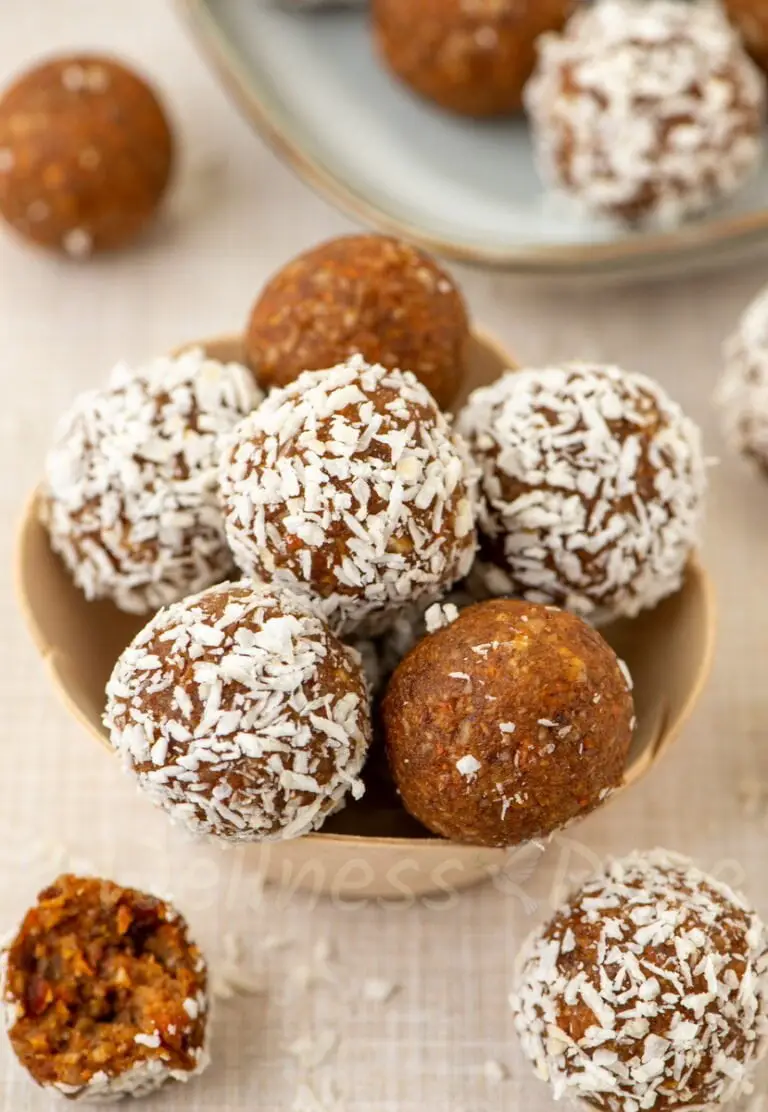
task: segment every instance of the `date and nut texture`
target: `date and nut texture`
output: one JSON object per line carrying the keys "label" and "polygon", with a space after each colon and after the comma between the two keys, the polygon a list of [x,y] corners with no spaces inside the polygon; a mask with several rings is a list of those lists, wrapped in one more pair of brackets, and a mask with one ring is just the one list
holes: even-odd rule
{"label": "date and nut texture", "polygon": [[222,584],[160,611],[119,658],[108,685],[105,721],[113,746],[144,792],[176,821],[194,833],[237,842],[286,840],[312,831],[343,806],[348,792],[356,799],[364,793],[360,774],[371,738],[370,705],[360,657],[336,638],[308,600],[274,584]]}
{"label": "date and nut texture", "polygon": [[270,279],[253,308],[246,334],[246,357],[263,388],[288,385],[306,370],[324,370],[360,353],[370,363],[411,372],[428,388],[442,409],[448,408],[460,389],[465,374],[469,329],[467,311],[462,295],[448,273],[423,251],[392,237],[363,234],[337,238],[317,246],[288,263]]}
{"label": "date and nut texture", "polygon": [[344,364],[322,372],[307,372],[284,389],[273,389],[262,404],[234,431],[221,463],[221,489],[228,540],[241,571],[254,578],[288,585],[314,595],[334,628],[348,633],[365,625],[376,632],[388,626],[403,608],[419,599],[437,599],[469,572],[476,548],[476,470],[463,443],[424,386],[410,373],[369,365],[357,355]]}
{"label": "date and nut texture", "polygon": [[724,348],[725,365],[718,387],[716,400],[721,412],[726,437],[735,450],[753,461],[768,475],[768,287],[759,294],[742,315],[735,332],[727,341]]}
{"label": "date and nut texture", "polygon": [[208,1063],[206,1044],[208,1019],[207,970],[201,951],[189,938],[186,922],[171,905],[153,896],[100,879],[63,875],[39,894],[37,904],[28,911],[19,930],[2,952],[2,996],[10,1042],[17,1059],[36,1083],[70,1099],[100,1102],[147,1095],[171,1079],[185,1081],[200,1073]]}
{"label": "date and nut texture", "polygon": [[754,910],[724,884],[704,874],[687,859],[659,849],[608,862],[600,873],[586,881],[526,943],[518,960],[518,982],[511,1000],[522,1048],[540,1078],[551,1082],[556,1100],[565,1096],[607,1112],[632,1112],[711,1108],[731,1102],[750,1089],[750,1075],[765,1052],[768,1032],[768,934]]}
{"label": "date and nut texture", "polygon": [[235,566],[225,538],[218,493],[218,464],[223,436],[259,403],[261,395],[248,369],[238,364],[220,364],[196,348],[174,358],[163,357],[136,368],[121,364],[113,370],[107,388],[81,394],[59,425],[55,446],[48,454],[39,510],[54,550],[62,557],[74,580],[89,600],[109,598],[122,610],[145,614],[227,577]]}
{"label": "date and nut texture", "polygon": [[457,423],[482,471],[479,525],[497,564],[508,573],[515,592],[532,601],[555,603],[598,622],[637,614],[681,588],[687,561],[699,538],[706,486],[706,470],[699,430],[654,380],[610,366],[569,364],[510,373],[472,394]]}
{"label": "date and nut texture", "polygon": [[556,609],[511,599],[496,599],[468,607],[447,625],[424,638],[396,669],[381,705],[386,744],[394,780],[406,809],[428,829],[453,841],[488,846],[513,846],[546,836],[596,808],[621,782],[635,722],[629,675],[601,635],[578,617]]}
{"label": "date and nut texture", "polygon": [[26,240],[77,258],[122,246],[142,232],[156,212],[171,178],[174,144],[170,124],[156,94],[141,77],[113,59],[88,53],[51,59],[23,74],[0,98],[0,215]]}
{"label": "date and nut texture", "polygon": [[482,117],[510,114],[521,109],[523,90],[536,62],[536,40],[542,33],[561,29],[573,6],[572,0],[420,0],[373,0],[372,13],[374,36],[379,53],[389,69],[412,90],[444,108],[463,115]]}
{"label": "date and nut texture", "polygon": [[768,0],[725,0],[725,7],[732,21],[739,30],[747,49],[762,68],[768,71]]}
{"label": "date and nut texture", "polygon": [[562,33],[543,36],[539,43],[539,62],[525,94],[540,171],[545,181],[577,202],[587,212],[627,224],[670,228],[733,195],[756,171],[764,151],[765,81],[719,4],[706,0],[598,0],[575,13]]}

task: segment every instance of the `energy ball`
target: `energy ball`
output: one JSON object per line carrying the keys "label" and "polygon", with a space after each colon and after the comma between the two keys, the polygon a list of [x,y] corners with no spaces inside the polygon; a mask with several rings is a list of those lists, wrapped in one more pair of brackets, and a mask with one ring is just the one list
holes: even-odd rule
{"label": "energy ball", "polygon": [[763,76],[747,54],[720,6],[708,0],[600,0],[576,12],[562,33],[540,39],[539,64],[525,92],[541,174],[547,182],[575,200],[589,212],[631,225],[673,227],[734,194],[755,171],[762,157],[765,87]]}
{"label": "energy ball", "polygon": [[322,372],[307,372],[286,388],[272,390],[260,407],[238,426],[222,460],[221,485],[228,539],[241,570],[254,578],[283,583],[315,595],[333,627],[345,631],[381,632],[409,603],[439,597],[469,571],[475,551],[475,470],[461,438],[456,436],[426,388],[410,373],[369,365],[358,355],[346,363]]}
{"label": "energy ball", "polygon": [[199,949],[189,938],[186,923],[171,905],[153,896],[100,879],[63,875],[39,894],[37,904],[27,913],[19,930],[2,953],[3,976],[2,999],[5,1007],[10,1043],[19,1062],[38,1085],[71,1099],[104,1102],[127,1096],[145,1096],[171,1079],[187,1081],[207,1066],[206,1036],[208,1009],[206,964]]}
{"label": "energy ball", "polygon": [[238,364],[220,364],[196,348],[175,358],[161,358],[134,369],[122,363],[113,371],[107,389],[81,394],[60,424],[54,448],[49,452],[39,510],[54,550],[61,556],[75,581],[89,600],[109,598],[122,610],[144,614],[227,577],[233,568],[219,503],[217,471],[222,434],[228,433],[262,398],[249,371]]}
{"label": "energy ball", "polygon": [[371,737],[369,702],[360,657],[338,640],[307,600],[273,584],[222,584],[160,611],[122,654],[108,684],[105,720],[112,744],[149,798],[191,832],[235,842],[280,841],[310,833],[342,807],[347,793],[358,799],[363,791],[360,773]]}
{"label": "energy ball", "polygon": [[140,233],[155,214],[169,182],[173,160],[173,137],[166,114],[154,91],[134,72],[112,59],[98,55],[80,54],[52,59],[26,72],[0,98],[0,214],[24,239],[79,259],[96,252],[121,247]]}
{"label": "energy ball", "polygon": [[391,770],[405,808],[428,829],[456,842],[503,847],[543,838],[596,808],[622,781],[634,725],[634,714],[628,674],[602,636],[576,616],[555,609],[508,598],[471,605],[450,622],[419,642],[394,672],[383,701],[382,716]]}
{"label": "energy ball", "polygon": [[263,388],[289,385],[305,370],[324,370],[360,353],[368,362],[413,373],[428,388],[441,408],[447,408],[456,396],[464,379],[469,331],[467,311],[461,294],[449,275],[429,255],[398,239],[375,235],[355,235],[334,239],[304,253],[285,266],[268,282],[252,311],[246,334],[246,356]]}
{"label": "energy ball", "polygon": [[699,538],[706,484],[706,471],[699,430],[654,380],[607,365],[574,364],[508,373],[494,383],[473,393],[458,422],[482,471],[480,525],[501,568],[509,571],[515,591],[531,601],[558,604],[596,621],[635,616],[681,588],[686,564]]}
{"label": "energy ball", "polygon": [[535,65],[537,39],[542,33],[561,29],[573,5],[573,0],[420,0],[374,0],[372,7],[374,35],[380,55],[390,70],[412,90],[452,112],[475,117],[495,116],[513,113],[521,108],[523,89]]}
{"label": "energy ball", "polygon": [[750,53],[763,70],[768,70],[768,2],[764,0],[725,0],[725,7],[732,21],[740,32],[747,48]]}
{"label": "energy ball", "polygon": [[717,392],[717,402],[721,409],[725,433],[733,448],[758,464],[761,469],[768,474],[768,287],[750,305],[742,316],[735,333],[727,342],[724,349],[725,367]]}
{"label": "energy ball", "polygon": [[517,988],[511,999],[523,1051],[539,1077],[550,1082],[556,1099],[567,1096],[608,1112],[634,1112],[713,1107],[726,1104],[748,1090],[751,1070],[765,1052],[768,1029],[768,935],[756,912],[727,886],[703,873],[684,857],[658,850],[607,863],[603,871],[583,884],[524,947],[519,960]]}

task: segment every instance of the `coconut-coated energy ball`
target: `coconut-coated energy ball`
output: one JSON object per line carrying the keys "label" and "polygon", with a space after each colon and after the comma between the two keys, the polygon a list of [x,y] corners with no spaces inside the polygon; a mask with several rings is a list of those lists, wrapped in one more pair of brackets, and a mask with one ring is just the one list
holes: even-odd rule
{"label": "coconut-coated energy ball", "polygon": [[574,614],[517,600],[499,599],[473,605],[419,642],[396,669],[383,699],[382,714],[387,750],[395,783],[407,810],[431,831],[457,842],[491,846],[511,846],[544,837],[597,807],[621,783],[635,720],[628,673],[599,634]]}
{"label": "coconut-coated energy ball", "polygon": [[335,238],[299,256],[273,275],[254,305],[246,333],[246,356],[263,388],[288,385],[304,371],[330,368],[360,353],[369,363],[413,373],[427,387],[442,408],[447,408],[458,393],[465,373],[469,326],[463,297],[450,276],[428,254],[400,240],[385,236],[366,234]]}
{"label": "coconut-coated energy ball", "polygon": [[576,200],[586,211],[626,223],[672,227],[735,193],[758,167],[764,148],[765,82],[719,5],[709,0],[600,0],[579,10],[561,33],[541,38],[538,66],[525,92],[541,174],[547,183]]}
{"label": "coconut-coated energy ball", "polygon": [[195,833],[237,842],[286,840],[311,832],[343,806],[348,792],[358,799],[364,790],[359,776],[371,737],[370,708],[360,656],[340,642],[306,599],[274,584],[221,584],[160,611],[122,654],[108,683],[105,722],[114,748],[138,780],[139,787],[175,821]]}
{"label": "coconut-coated energy ball", "polygon": [[380,54],[390,70],[417,93],[451,111],[464,115],[482,117],[509,114],[521,108],[523,89],[534,67],[536,56],[536,40],[543,32],[560,30],[573,6],[573,0],[386,0],[373,0],[372,9],[374,36]]}
{"label": "coconut-coated energy ball", "polygon": [[62,558],[76,583],[89,600],[110,598],[121,610],[145,614],[227,577],[234,568],[219,503],[217,470],[222,439],[262,398],[248,369],[236,363],[221,364],[195,349],[173,358],[162,357],[135,368],[120,363],[113,371],[106,389],[82,393],[60,423],[55,443],[46,460],[46,475],[40,502],[41,518],[48,530],[52,547]]}
{"label": "coconut-coated energy ball", "polygon": [[272,390],[262,404],[236,428],[221,464],[221,487],[228,539],[241,570],[247,575],[288,585],[315,595],[334,627],[349,633],[367,624],[369,633],[385,627],[409,603],[438,597],[469,572],[475,549],[475,470],[461,438],[456,436],[426,388],[411,374],[369,365],[359,355],[328,371],[308,372],[286,388]]}
{"label": "coconut-coated energy ball", "polygon": [[457,423],[482,471],[480,525],[500,567],[509,572],[515,591],[531,601],[555,603],[597,621],[638,614],[681,588],[688,558],[698,542],[706,487],[705,466],[699,429],[652,379],[611,366],[576,364],[512,372],[472,394]]}
{"label": "coconut-coated energy ball", "polygon": [[725,434],[733,448],[755,462],[768,474],[768,287],[759,294],[742,315],[735,332],[726,343],[724,349],[725,366],[718,388],[716,399],[721,410]]}
{"label": "coconut-coated energy ball", "polygon": [[138,75],[112,58],[86,53],[53,58],[25,72],[0,98],[0,214],[24,239],[80,259],[94,252],[120,247],[137,236],[155,214],[171,177],[174,142],[167,116],[154,90]]}
{"label": "coconut-coated energy ball", "polygon": [[768,934],[755,911],[724,884],[704,874],[687,859],[660,849],[607,862],[603,870],[580,886],[550,920],[533,934],[520,955],[516,990],[511,1000],[522,1048],[539,1077],[550,1082],[556,1099],[566,1096],[607,1112],[668,1112],[683,1108],[708,1109],[729,1103],[748,1090],[753,1066],[765,1054],[768,1031]]}
{"label": "coconut-coated energy ball", "polygon": [[62,875],[42,893],[0,955],[2,967],[2,996],[11,1046],[22,1067],[39,1086],[68,1099],[103,1103],[129,1096],[146,1096],[170,1080],[186,1081],[200,1073],[209,1062],[206,1047],[209,1008],[206,965],[200,950],[190,938],[185,921],[170,904],[153,896],[103,879]]}

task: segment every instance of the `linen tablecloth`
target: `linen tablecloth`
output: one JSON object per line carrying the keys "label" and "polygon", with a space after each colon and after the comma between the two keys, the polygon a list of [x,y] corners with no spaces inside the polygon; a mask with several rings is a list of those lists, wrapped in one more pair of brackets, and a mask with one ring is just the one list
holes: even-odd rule
{"label": "linen tablecloth", "polygon": [[[531,879],[522,871],[457,896],[411,905],[343,905],[261,887],[235,853],[194,847],[145,802],[113,761],[90,740],[59,704],[16,610],[12,578],[15,530],[27,494],[38,480],[54,422],[77,390],[99,383],[114,361],[152,356],[183,341],[240,329],[261,282],[279,265],[309,244],[352,227],[280,164],[231,107],[191,45],[170,4],[159,0],[31,0],[0,5],[0,79],[4,82],[33,56],[61,48],[108,48],[139,64],[156,80],[168,100],[184,144],[179,178],[166,215],[149,239],[126,254],[84,265],[66,264],[0,236],[0,724],[0,923],[11,926],[41,887],[63,867],[93,870],[174,895],[213,960],[219,991],[212,1068],[199,1080],[152,1097],[143,1108],[191,1112],[545,1112],[553,1103],[517,1052],[507,1001],[515,952],[526,932],[557,902],[567,878],[588,869],[598,855],[660,844],[693,855],[706,867],[748,890],[765,915],[768,906],[768,485],[723,450],[711,401],[720,362],[720,345],[744,304],[768,277],[768,262],[719,275],[609,289],[571,283],[566,290],[507,276],[457,271],[475,316],[526,363],[581,357],[609,360],[655,375],[704,427],[709,452],[723,460],[713,473],[705,554],[720,600],[719,648],[711,684],[683,739],[644,783],[555,843]],[[34,1112],[50,1104],[15,1068],[6,1046],[0,1047],[0,1110]]]}

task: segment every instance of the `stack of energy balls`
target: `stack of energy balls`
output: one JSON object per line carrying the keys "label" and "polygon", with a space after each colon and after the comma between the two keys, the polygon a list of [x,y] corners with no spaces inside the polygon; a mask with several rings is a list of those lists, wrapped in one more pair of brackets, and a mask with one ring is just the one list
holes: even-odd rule
{"label": "stack of energy balls", "polygon": [[49,460],[39,508],[55,549],[86,596],[147,617],[148,623],[118,660],[108,686],[105,720],[114,747],[147,795],[190,830],[230,841],[286,840],[319,829],[328,816],[365,791],[363,772],[375,736],[382,738],[388,761],[372,760],[365,776],[386,773],[408,811],[430,831],[460,842],[506,847],[546,836],[596,807],[621,783],[635,722],[629,674],[594,625],[639,613],[679,588],[700,527],[706,474],[698,430],[656,383],[613,367],[579,364],[513,371],[473,393],[454,421],[447,413],[465,378],[470,332],[467,308],[453,280],[423,252],[389,237],[361,235],[332,240],[290,262],[263,288],[246,327],[244,364],[221,364],[198,349],[115,370],[106,387],[80,397],[64,420]]}

